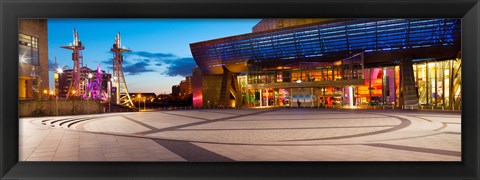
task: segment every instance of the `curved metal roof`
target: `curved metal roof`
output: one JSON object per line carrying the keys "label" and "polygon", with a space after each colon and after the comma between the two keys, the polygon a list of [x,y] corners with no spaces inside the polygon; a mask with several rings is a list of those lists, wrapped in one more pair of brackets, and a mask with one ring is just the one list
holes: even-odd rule
{"label": "curved metal roof", "polygon": [[320,23],[294,27],[228,37],[195,43],[190,44],[192,54],[198,66],[204,73],[215,74],[223,73],[222,65],[234,72],[245,72],[247,61],[259,62],[264,61],[286,61],[323,59],[344,54],[363,52],[399,51],[413,49],[452,46],[460,43],[461,26],[460,19],[348,19],[331,23]]}

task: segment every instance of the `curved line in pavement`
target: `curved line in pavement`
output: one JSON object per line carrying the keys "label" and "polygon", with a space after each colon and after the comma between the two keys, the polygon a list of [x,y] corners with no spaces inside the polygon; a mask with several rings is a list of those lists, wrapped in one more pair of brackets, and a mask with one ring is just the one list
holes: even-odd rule
{"label": "curved line in pavement", "polygon": [[241,128],[235,129],[236,128],[210,129],[178,129],[174,131],[249,131],[268,130],[295,130],[314,129],[343,129],[360,128],[364,128],[383,127],[391,127],[395,125],[379,125],[377,126],[341,126],[335,127],[331,126],[319,127],[302,127],[282,128],[245,128],[239,129]]}
{"label": "curved line in pavement", "polygon": [[379,142],[386,141],[401,140],[411,139],[420,138],[426,137],[433,136],[441,134],[444,134],[444,132],[439,132],[441,133],[437,133],[425,135],[420,136],[408,137],[403,138],[387,139],[381,140],[365,141],[366,142]]}
{"label": "curved line in pavement", "polygon": [[278,143],[274,144],[274,143],[270,144],[266,143],[243,143],[237,142],[239,143],[233,142],[217,142],[207,141],[189,140],[173,139],[157,137],[153,137],[145,136],[130,134],[115,133],[109,132],[102,132],[88,131],[72,129],[63,129],[65,130],[74,131],[84,133],[88,133],[106,135],[117,136],[135,138],[149,139],[154,141],[157,140],[162,140],[177,141],[181,142],[200,143],[208,144],[229,145],[242,145],[263,146],[321,146],[342,145],[362,145],[362,143],[330,143],[332,144],[327,143],[321,144],[322,143],[316,144],[286,144]]}
{"label": "curved line in pavement", "polygon": [[444,129],[448,126],[448,124],[444,122],[440,122],[442,123],[442,126],[439,128],[432,130],[434,131],[438,131]]}
{"label": "curved line in pavement", "polygon": [[[114,133],[108,132],[102,132],[88,131],[83,128],[84,123],[80,123],[75,129],[69,128],[64,130],[69,130],[74,131],[88,133],[108,135],[129,137],[136,138],[142,138],[155,140],[156,139],[179,141],[189,142],[196,143],[221,144],[228,145],[254,145],[277,146],[303,146],[334,145],[357,145],[362,143],[336,143],[328,144],[330,143],[324,144],[296,144],[271,143],[273,144],[265,143],[247,143],[223,142],[202,141],[194,140],[187,140],[173,139],[157,137],[152,137],[133,134]],[[371,132],[352,135],[331,137],[322,138],[302,139],[289,140],[279,141],[280,142],[306,141],[321,140],[343,139],[350,138],[365,136],[380,134],[394,131],[405,128],[411,125],[411,120],[401,117],[390,115],[374,113],[366,113],[369,114],[373,114],[386,116],[395,118],[400,120],[401,122],[400,124],[390,128],[378,131]],[[87,122],[98,120],[102,117],[96,117],[91,119]]]}
{"label": "curved line in pavement", "polygon": [[[426,118],[413,116],[409,116],[412,117],[417,118],[425,121],[432,122],[434,121],[431,120]],[[408,116],[408,115],[407,114],[407,116]]]}
{"label": "curved line in pavement", "polygon": [[[87,130],[84,127],[85,123],[84,122],[80,122],[82,123],[79,123],[75,129],[69,128],[70,129],[78,131],[82,131],[91,132]],[[111,116],[107,116],[97,117],[89,120],[88,122],[91,122],[100,120],[102,120],[98,118],[108,117],[121,116],[123,115],[113,115]]]}
{"label": "curved line in pavement", "polygon": [[[401,117],[390,115],[381,114],[384,116],[387,116],[395,118],[400,120],[401,122],[400,124],[391,128],[386,129],[382,130],[364,133],[356,134],[352,135],[340,136],[329,137],[319,138],[299,139],[291,140],[283,140],[286,141],[305,141],[324,140],[330,140],[343,139],[360,137],[365,136],[375,135],[379,134],[386,133],[402,129],[407,127],[411,125],[411,121],[408,119]],[[378,114],[376,113],[366,113],[369,114]]]}

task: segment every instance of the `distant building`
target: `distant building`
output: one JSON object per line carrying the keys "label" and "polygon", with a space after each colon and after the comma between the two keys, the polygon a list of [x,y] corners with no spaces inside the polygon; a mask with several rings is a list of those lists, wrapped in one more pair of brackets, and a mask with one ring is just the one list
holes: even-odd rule
{"label": "distant building", "polygon": [[185,80],[186,82],[186,92],[185,90],[186,95],[192,94],[192,76],[187,76]]}
{"label": "distant building", "polygon": [[162,102],[164,102],[170,100],[172,96],[171,94],[161,94],[157,95],[157,101]]}
{"label": "distant building", "polygon": [[31,99],[35,98],[35,94],[37,94],[39,98],[43,94],[47,97],[49,92],[48,57],[48,44],[47,21],[46,19],[19,19],[19,32],[18,49],[19,55],[18,78],[18,95],[19,99]]}
{"label": "distant building", "polygon": [[179,85],[180,87],[180,96],[184,96],[187,95],[187,84],[186,80],[182,80]]}
{"label": "distant building", "polygon": [[[54,78],[56,87],[55,87],[58,92],[58,96],[61,97],[66,97],[69,89],[70,83],[72,79],[73,73],[73,69],[68,69],[63,71],[63,73],[59,74],[55,74]],[[93,70],[87,67],[83,67],[79,69],[81,73],[80,80],[80,94],[84,94],[86,89],[89,82],[92,81],[96,80],[97,76],[97,70]],[[108,81],[111,79],[111,74],[105,72],[105,71],[101,70],[102,78],[102,92],[107,92]],[[89,74],[91,74],[91,78],[90,79]]]}
{"label": "distant building", "polygon": [[131,97],[133,102],[144,102],[144,101],[148,102],[152,102],[156,100],[157,96],[155,93],[149,92],[131,92],[133,93],[129,93],[130,97]]}
{"label": "distant building", "polygon": [[176,97],[180,96],[180,85],[173,85],[172,88],[172,94],[171,92],[172,96]]}
{"label": "distant building", "polygon": [[175,99],[183,101],[191,101],[192,99],[192,76],[187,76],[184,81],[182,79],[178,85],[173,85],[172,88],[172,95],[173,99]]}

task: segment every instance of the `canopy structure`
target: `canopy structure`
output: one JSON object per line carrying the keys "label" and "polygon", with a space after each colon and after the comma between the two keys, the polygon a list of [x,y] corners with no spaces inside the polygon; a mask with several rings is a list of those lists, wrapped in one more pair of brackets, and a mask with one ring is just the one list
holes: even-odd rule
{"label": "canopy structure", "polygon": [[247,63],[258,63],[275,65],[292,63],[297,61],[308,62],[314,62],[333,61],[347,57],[353,54],[363,52],[365,56],[365,63],[372,62],[399,60],[400,56],[408,55],[413,58],[442,58],[456,55],[460,49],[461,25],[460,19],[340,19],[333,21],[323,22],[240,35],[189,44],[192,54],[198,66],[206,74],[223,74],[223,66],[233,72],[247,72]]}

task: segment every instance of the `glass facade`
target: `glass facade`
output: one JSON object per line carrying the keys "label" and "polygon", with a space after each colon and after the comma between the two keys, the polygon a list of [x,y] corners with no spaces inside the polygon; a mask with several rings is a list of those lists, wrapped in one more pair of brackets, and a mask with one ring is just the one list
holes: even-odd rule
{"label": "glass facade", "polygon": [[302,62],[280,66],[269,67],[265,67],[261,65],[257,65],[249,64],[248,69],[248,84],[258,84],[281,83],[319,82],[330,81],[338,81],[356,79],[363,79],[363,63],[362,54],[357,54],[351,57],[331,63],[325,62]]}
{"label": "glass facade", "polygon": [[365,84],[356,87],[356,100],[357,104],[362,105],[369,105],[373,106],[378,105],[391,105],[398,106],[400,101],[400,93],[399,89],[400,85],[400,70],[399,66],[391,66],[387,67],[372,68],[365,69]]}
{"label": "glass facade", "polygon": [[[311,68],[315,71],[309,71],[310,67],[304,68],[298,68],[294,67],[268,72],[261,74],[256,73],[248,74],[247,79],[243,79],[249,83],[281,83],[279,88],[248,88],[242,91],[246,101],[245,107],[267,107],[271,106],[280,107],[316,107],[352,105],[357,106],[371,106],[400,107],[400,83],[401,79],[399,66],[389,66],[365,69],[360,74],[361,69],[354,70],[353,76],[346,75],[339,64],[331,66],[317,66],[323,68]],[[461,102],[461,59],[453,60],[423,61],[413,63],[414,73],[419,105],[425,108],[460,108]],[[297,80],[308,81],[340,81],[344,78],[358,78],[363,76],[363,84],[354,85],[334,86],[330,85],[291,87],[288,83],[295,84]],[[292,74],[291,78],[284,74]]]}
{"label": "glass facade", "polygon": [[[461,102],[460,73],[460,60],[446,60],[456,56],[460,50],[461,21],[457,19],[390,19],[371,18],[367,19],[356,19],[334,20],[323,23],[315,23],[227,37],[189,44],[195,61],[203,73],[213,75],[223,74],[225,68],[234,73],[246,73],[245,88],[242,88],[243,105],[249,107],[311,107],[347,105],[352,106],[382,106],[397,107],[414,104],[418,101],[418,105],[437,107],[459,107]],[[407,58],[415,58],[411,63]],[[364,63],[369,65],[365,68]]]}
{"label": "glass facade", "polygon": [[420,62],[413,65],[414,72],[419,98],[419,105],[426,106],[442,107],[453,108],[460,108],[461,102],[461,59],[453,59],[455,60],[432,61]]}

